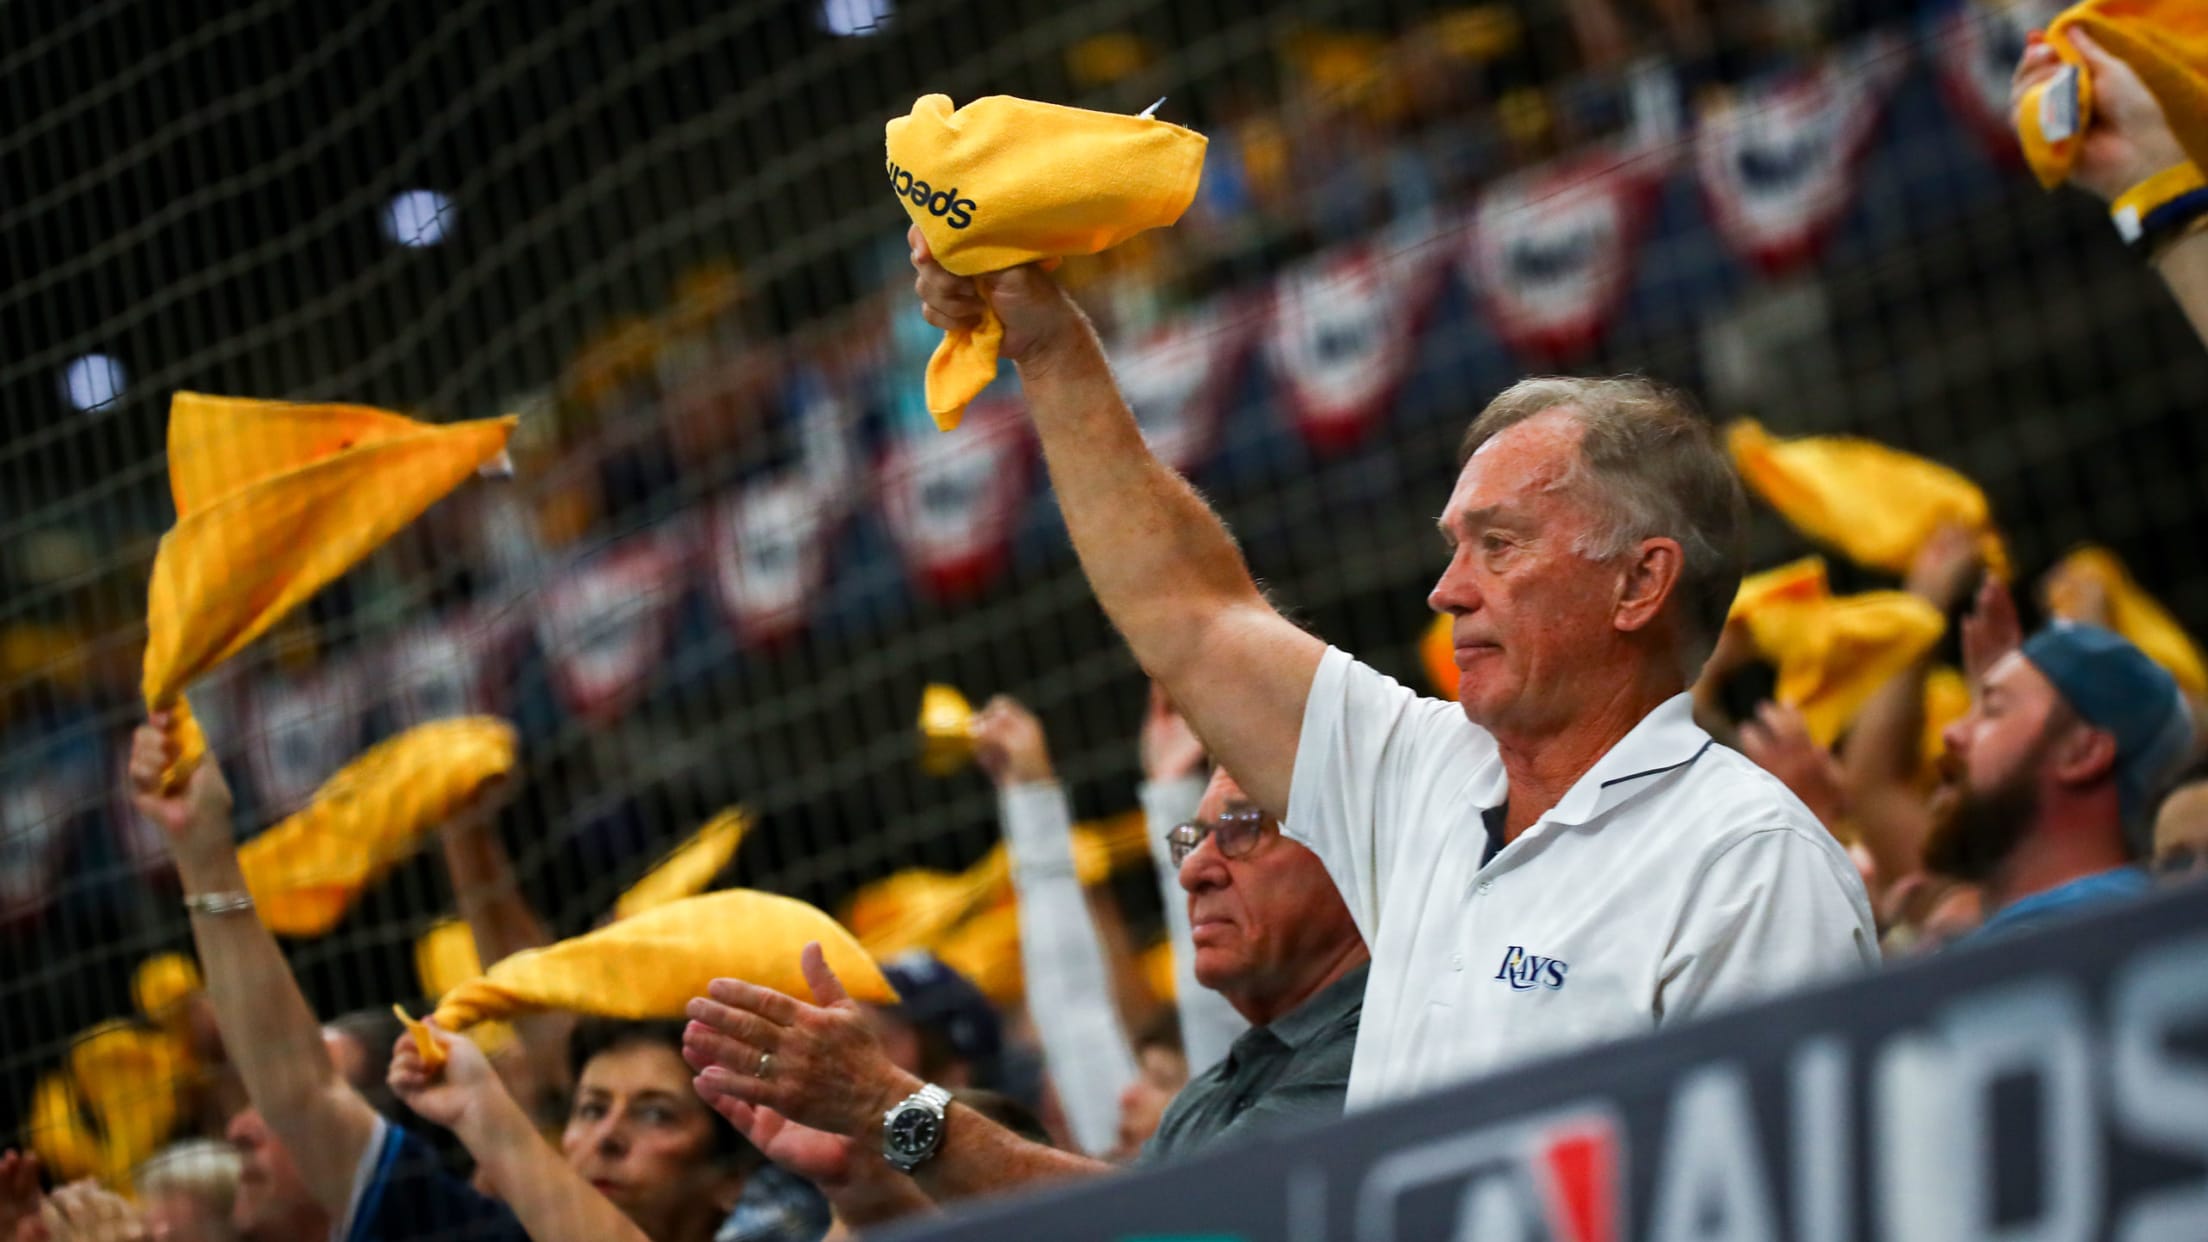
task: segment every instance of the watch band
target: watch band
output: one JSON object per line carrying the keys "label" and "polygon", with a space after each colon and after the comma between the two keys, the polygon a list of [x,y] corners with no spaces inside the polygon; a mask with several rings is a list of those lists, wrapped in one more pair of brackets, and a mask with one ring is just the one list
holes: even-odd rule
{"label": "watch band", "polygon": [[184,897],[183,905],[190,914],[221,915],[250,911],[254,909],[254,901],[248,892],[234,890],[191,894]]}

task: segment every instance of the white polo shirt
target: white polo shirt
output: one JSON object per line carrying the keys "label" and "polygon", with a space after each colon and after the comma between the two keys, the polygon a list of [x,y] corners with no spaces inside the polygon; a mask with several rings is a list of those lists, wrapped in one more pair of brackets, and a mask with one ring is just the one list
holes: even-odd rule
{"label": "white polo shirt", "polygon": [[1422,697],[1336,648],[1324,656],[1305,708],[1284,832],[1313,850],[1330,870],[1371,950],[1372,965],[1346,1102],[1354,1109],[1478,1075],[1524,1060],[1651,1029],[1728,1004],[1878,963],[1873,915],[1853,862],[1807,808],[1776,779],[1696,726],[1685,693],[1653,710],[1532,826],[1482,864],[1491,838],[1484,813],[1507,802],[1507,780],[1496,741],[1449,702]]}

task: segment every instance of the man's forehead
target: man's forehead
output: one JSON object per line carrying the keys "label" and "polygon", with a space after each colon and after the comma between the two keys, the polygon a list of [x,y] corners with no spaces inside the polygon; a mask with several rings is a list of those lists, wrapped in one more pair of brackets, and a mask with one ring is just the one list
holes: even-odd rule
{"label": "man's forehead", "polygon": [[1558,407],[1511,426],[1481,444],[1461,470],[1450,500],[1450,509],[1486,507],[1505,497],[1550,491],[1567,476],[1576,461],[1584,429],[1567,407]]}
{"label": "man's forehead", "polygon": [[2052,702],[2060,697],[2054,685],[2021,651],[2009,651],[1998,659],[1985,675],[1986,692],[1997,692],[2012,702]]}

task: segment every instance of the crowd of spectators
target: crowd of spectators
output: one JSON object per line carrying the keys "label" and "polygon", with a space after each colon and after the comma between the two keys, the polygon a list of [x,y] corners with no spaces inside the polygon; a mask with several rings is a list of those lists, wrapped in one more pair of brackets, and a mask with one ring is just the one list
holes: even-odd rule
{"label": "crowd of spectators", "polygon": [[[805,953],[806,997],[727,978],[702,982],[681,1023],[553,1013],[520,1020],[504,1046],[432,1028],[433,1049],[379,1012],[317,1016],[244,890],[225,774],[210,758],[178,789],[162,785],[177,746],[159,713],[134,736],[128,794],[176,860],[204,980],[181,998],[180,1138],[112,1185],[43,1186],[36,1158],[0,1155],[0,1242],[170,1239],[650,1238],[657,1242],[835,1237],[1011,1188],[1172,1160],[1576,1047],[1651,1030],[1920,952],[1963,949],[2208,872],[2208,783],[2195,726],[2205,706],[2116,629],[2108,598],[2087,598],[2072,620],[2025,634],[2015,596],[1967,529],[1944,528],[1917,549],[1904,588],[1956,624],[1970,701],[1923,764],[1929,653],[1879,685],[1835,746],[1776,703],[1733,719],[1725,687],[1749,660],[1736,617],[1745,499],[1707,424],[1678,392],[1639,380],[1533,380],[1511,387],[1472,422],[1441,527],[1451,559],[1427,602],[1450,619],[1455,704],[1420,696],[1276,613],[1203,499],[1144,449],[1085,313],[1049,276],[1024,268],[987,278],[1090,587],[1157,686],[1141,730],[1144,823],[1177,967],[1169,986],[1145,987],[1109,896],[1083,884],[1069,806],[1035,715],[998,698],[973,723],[975,754],[997,786],[1028,986],[1026,1005],[1010,1013],[932,956],[885,962],[897,1004],[855,1002],[819,951]],[[753,400],[666,401],[667,423],[615,417],[622,403],[665,399],[637,341],[614,338],[575,382],[580,409],[539,444],[549,506],[525,519],[571,539],[609,512],[643,522],[682,493],[682,458],[763,469],[769,440],[725,415]],[[1220,127],[1247,197],[1189,233],[1249,228],[1294,161],[1444,144],[1467,79],[1419,67],[1429,54],[1468,55],[1495,31],[1468,27],[1447,42],[1309,51],[1368,88]],[[1606,73],[1631,62],[1635,20],[1714,82],[1836,14],[1819,5],[1633,7],[1583,0],[1564,7],[1579,58]],[[485,965],[550,943],[488,824],[499,788],[440,829],[447,873]],[[2183,155],[2135,74],[2089,46],[2101,106],[2074,182],[2106,199]],[[2208,233],[2194,228],[2151,257],[2189,316],[2208,325]],[[953,328],[980,313],[975,286],[935,265],[916,231],[911,254],[928,323]],[[701,284],[683,320],[698,347],[742,335],[731,289]],[[1358,174],[1358,195],[1388,185],[1394,211],[1453,188]],[[2021,87],[2056,71],[2038,50],[2018,69]],[[1266,145],[1286,117],[1311,141]],[[1369,204],[1350,204],[1341,227],[1370,228]],[[410,553],[429,559],[445,532],[432,526]],[[1332,229],[1324,206],[1294,227]]]}

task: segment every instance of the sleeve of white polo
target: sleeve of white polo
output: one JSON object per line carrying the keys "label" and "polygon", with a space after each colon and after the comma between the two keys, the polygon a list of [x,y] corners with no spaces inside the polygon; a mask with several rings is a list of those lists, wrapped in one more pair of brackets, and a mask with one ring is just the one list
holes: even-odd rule
{"label": "sleeve of white polo", "polygon": [[1061,787],[1054,783],[1013,785],[1000,792],[1000,807],[1016,893],[1023,973],[1028,989],[1028,1004],[1051,1076],[1076,1141],[1093,1156],[1108,1152],[1117,1140],[1120,1093],[1135,1079],[1138,1070],[1117,1010],[1109,965],[1076,868],[1070,806]]}
{"label": "sleeve of white polo", "polygon": [[1749,834],[1717,853],[1692,887],[1665,958],[1659,993],[1659,1021],[1668,1024],[1877,966],[1879,958],[1875,933],[1850,886],[1855,877],[1838,874],[1846,859],[1793,828],[1774,827]]}
{"label": "sleeve of white polo", "polygon": [[1420,695],[1332,646],[1323,657],[1307,699],[1292,776],[1289,807],[1281,830],[1317,854],[1328,870],[1368,945],[1376,941],[1381,905],[1402,833],[1410,828],[1411,808],[1429,781],[1419,770],[1424,712]]}

